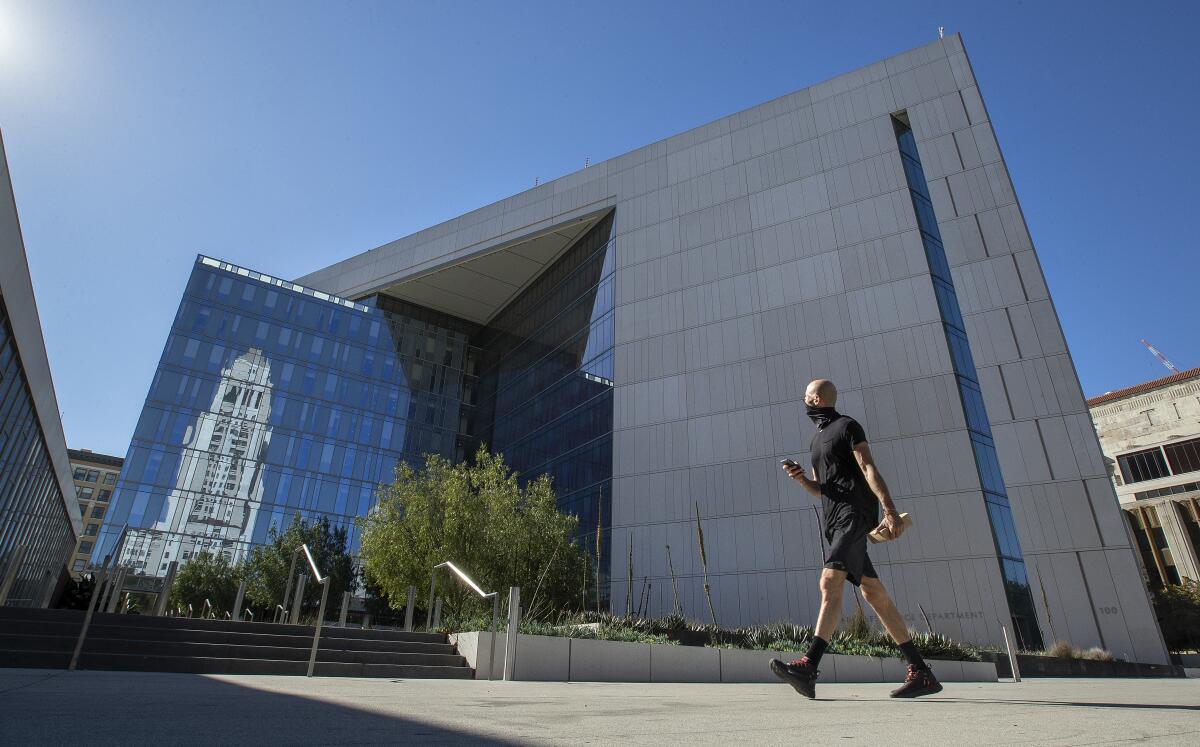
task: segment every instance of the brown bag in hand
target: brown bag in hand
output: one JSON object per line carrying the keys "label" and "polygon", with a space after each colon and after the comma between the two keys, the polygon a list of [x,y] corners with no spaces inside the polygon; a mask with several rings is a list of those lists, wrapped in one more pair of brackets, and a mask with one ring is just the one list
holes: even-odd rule
{"label": "brown bag in hand", "polygon": [[[869,532],[868,537],[872,543],[882,543],[895,539],[892,535],[891,531],[886,528],[881,526]],[[913,521],[909,513],[902,513],[898,516],[905,530],[912,526]]]}

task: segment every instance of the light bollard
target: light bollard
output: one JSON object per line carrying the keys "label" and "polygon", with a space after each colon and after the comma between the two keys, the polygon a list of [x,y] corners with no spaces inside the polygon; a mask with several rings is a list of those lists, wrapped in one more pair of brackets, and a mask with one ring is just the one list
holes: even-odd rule
{"label": "light bollard", "polygon": [[230,617],[234,620],[240,621],[242,616],[242,610],[247,583],[247,582],[244,578],[239,584],[232,613]]}
{"label": "light bollard", "polygon": [[168,606],[171,588],[172,587],[178,566],[178,561],[174,560],[169,563],[167,574],[164,580],[156,605],[154,615],[160,617],[165,616]]}
{"label": "light bollard", "polygon": [[1007,627],[1002,624],[1001,627],[1010,663],[1012,676],[1015,683],[1021,682],[1021,678],[1017,659],[1015,654]]}
{"label": "light bollard", "polygon": [[287,622],[289,616],[286,608],[289,602],[293,586],[293,580],[295,575],[297,559],[301,551],[300,547],[295,549],[293,553],[289,569],[288,578],[282,601],[283,612],[281,617],[276,621],[283,622]]}
{"label": "light bollard", "polygon": [[27,545],[21,545],[14,549],[10,556],[2,581],[0,581],[0,606],[4,606],[7,602],[8,597],[20,571],[27,553]]}
{"label": "light bollard", "polygon": [[506,648],[504,662],[503,677],[504,681],[511,681],[515,679],[515,671],[517,640],[520,621],[520,587],[510,587],[509,600],[508,628],[506,642]]}
{"label": "light bollard", "polygon": [[111,614],[115,614],[127,573],[125,569],[119,569],[115,571],[113,580],[106,601],[107,603],[104,611]]}
{"label": "light bollard", "polygon": [[58,585],[56,577],[48,570],[44,573],[47,580],[46,587],[39,605],[40,609],[47,609],[49,608],[55,591]]}
{"label": "light bollard", "polygon": [[294,625],[299,624],[301,609],[304,593],[304,589],[308,579],[307,575],[301,573],[297,579],[294,598],[293,607],[291,611],[290,623]]}
{"label": "light bollard", "polygon": [[410,586],[408,592],[405,616],[404,630],[411,633],[413,629],[413,619],[415,602],[416,590],[416,586]]}

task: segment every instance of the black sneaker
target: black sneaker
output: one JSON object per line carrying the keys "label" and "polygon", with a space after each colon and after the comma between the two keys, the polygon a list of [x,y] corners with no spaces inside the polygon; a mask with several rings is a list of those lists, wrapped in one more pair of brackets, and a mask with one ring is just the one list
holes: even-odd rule
{"label": "black sneaker", "polygon": [[771,671],[794,688],[800,694],[809,699],[815,698],[815,685],[819,672],[808,660],[806,656],[801,659],[786,663],[778,659],[771,659],[770,664]]}
{"label": "black sneaker", "polygon": [[890,693],[890,698],[913,698],[937,693],[943,690],[941,685],[928,667],[919,668],[909,665],[905,684]]}

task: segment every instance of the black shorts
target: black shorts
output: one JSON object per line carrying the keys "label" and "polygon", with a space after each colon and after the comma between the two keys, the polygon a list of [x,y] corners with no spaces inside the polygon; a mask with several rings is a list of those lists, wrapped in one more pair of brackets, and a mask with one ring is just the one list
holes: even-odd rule
{"label": "black shorts", "polygon": [[825,531],[828,547],[824,568],[847,572],[848,580],[856,586],[860,586],[862,578],[879,578],[867,553],[868,533],[878,526],[878,521],[856,511],[844,511],[840,516],[832,517]]}

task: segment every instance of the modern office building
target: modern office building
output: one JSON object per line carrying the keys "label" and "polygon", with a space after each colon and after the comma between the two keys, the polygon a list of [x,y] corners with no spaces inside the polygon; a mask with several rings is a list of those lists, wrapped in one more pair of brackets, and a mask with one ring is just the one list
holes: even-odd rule
{"label": "modern office building", "polygon": [[1087,401],[1120,504],[1134,534],[1150,587],[1156,588],[1166,584],[1178,584],[1184,577],[1200,581],[1200,367],[1092,398]]}
{"label": "modern office building", "polygon": [[122,458],[98,453],[85,449],[81,450],[69,449],[68,453],[76,497],[82,521],[82,531],[70,560],[70,571],[78,578],[87,567],[104,518],[110,503],[123,462]]}
{"label": "modern office building", "polygon": [[[600,535],[604,587],[615,611],[623,613],[629,576],[649,589],[651,615],[672,610],[674,584],[689,617],[707,618],[695,522],[704,525],[715,614],[721,624],[814,620],[822,555],[818,507],[778,469],[781,456],[804,460],[813,429],[804,416],[802,393],[810,378],[832,377],[842,389],[841,409],[863,421],[899,505],[917,519],[904,540],[873,549],[876,564],[914,626],[977,642],[999,643],[1003,623],[1029,648],[1060,638],[1149,663],[1167,658],[1050,296],[962,41],[954,35],[581,170],[289,282],[202,257],[195,266],[127,459],[100,552],[111,551],[122,525],[162,535],[219,544],[234,556],[295,514],[327,514],[344,525],[365,512],[396,461],[432,451],[458,459],[483,441],[526,475],[553,474],[563,509],[581,516],[581,532]],[[236,450],[214,435],[222,418],[242,429]],[[197,476],[218,462],[235,477],[221,485]],[[212,505],[220,521],[195,522]]]}
{"label": "modern office building", "polygon": [[71,479],[66,445],[40,324],[3,143],[0,138],[0,583],[15,569],[14,581],[9,585],[6,604],[28,606],[44,605],[66,571],[66,564],[80,532],[81,521]]}

